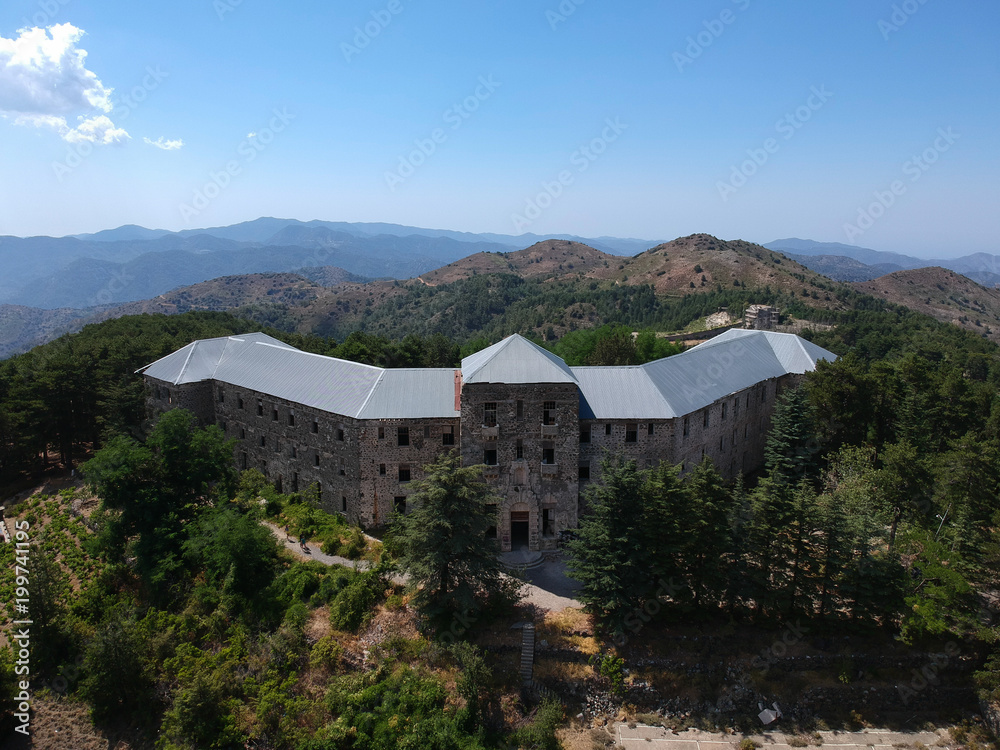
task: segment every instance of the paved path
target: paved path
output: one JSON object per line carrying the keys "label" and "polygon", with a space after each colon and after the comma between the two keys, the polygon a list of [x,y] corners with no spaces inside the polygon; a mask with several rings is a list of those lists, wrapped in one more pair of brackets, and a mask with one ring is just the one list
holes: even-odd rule
{"label": "paved path", "polygon": [[[743,736],[693,730],[677,733],[665,728],[640,725],[631,728],[626,724],[617,724],[614,731],[619,745],[628,750],[735,750]],[[810,748],[835,748],[839,750],[892,750],[903,747],[915,748],[917,741],[928,747],[943,747],[947,744],[956,747],[945,730],[934,732],[894,732],[883,730],[866,730],[861,732],[843,732],[827,731],[819,732],[822,744],[810,738]],[[750,736],[766,750],[794,750],[788,741],[791,736],[775,731]]]}
{"label": "paved path", "polygon": [[[553,562],[547,562],[543,566],[527,572],[526,577],[529,582],[525,588],[525,601],[541,609],[558,612],[568,607],[580,607],[581,603],[571,598],[578,584],[565,576],[565,564],[560,560]],[[322,552],[319,545],[307,542],[308,553],[303,552],[296,538],[287,539],[284,530],[272,522],[263,521],[283,546],[301,560],[315,560],[327,565],[336,565],[363,570],[369,567],[368,561],[355,561],[336,555],[329,555]],[[407,581],[400,576],[393,576],[393,583],[403,584]]]}

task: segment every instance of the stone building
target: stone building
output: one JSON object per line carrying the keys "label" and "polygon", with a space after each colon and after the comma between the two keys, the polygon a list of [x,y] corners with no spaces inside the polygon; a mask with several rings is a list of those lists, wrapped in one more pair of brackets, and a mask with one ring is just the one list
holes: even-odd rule
{"label": "stone building", "polygon": [[773,330],[779,320],[779,312],[778,308],[767,305],[754,304],[749,306],[745,312],[744,321],[744,327],[749,330]]}
{"label": "stone building", "polygon": [[237,440],[235,457],[238,468],[257,467],[283,492],[301,491],[316,483],[324,507],[364,526],[380,526],[395,512],[405,512],[412,483],[440,453],[457,449],[466,465],[484,465],[484,477],[495,486],[498,499],[496,533],[504,550],[523,547],[535,550],[554,547],[560,530],[576,528],[581,511],[581,491],[599,476],[601,458],[608,452],[622,453],[648,468],[665,461],[687,470],[708,455],[727,479],[762,466],[765,436],[777,395],[823,359],[834,360],[834,355],[794,335],[732,329],[681,354],[636,367],[570,367],[553,354],[516,334],[463,360],[461,369],[384,369],[303,352],[260,333],[197,341],[141,369],[149,389],[149,406],[153,413],[182,406]]}

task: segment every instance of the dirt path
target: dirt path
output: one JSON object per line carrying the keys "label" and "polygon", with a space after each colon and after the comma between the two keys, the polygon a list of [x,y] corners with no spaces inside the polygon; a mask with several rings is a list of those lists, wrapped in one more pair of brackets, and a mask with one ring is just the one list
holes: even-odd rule
{"label": "dirt path", "polygon": [[[693,730],[677,733],[665,728],[619,723],[612,729],[618,745],[628,750],[736,750],[743,736]],[[894,750],[900,748],[938,747],[957,747],[959,743],[953,742],[947,730],[940,729],[935,732],[897,732],[873,729],[858,732],[818,731],[822,748],[835,748],[839,750]],[[766,750],[790,750],[801,743],[802,739],[776,731],[764,731],[749,737]]]}
{"label": "dirt path", "polygon": [[[580,602],[570,597],[572,590],[566,582],[573,583],[564,576],[564,562],[548,562],[540,568],[529,571],[526,576],[529,582],[525,585],[525,596],[524,601],[542,610],[558,612],[570,607],[582,607]],[[284,548],[301,560],[315,560],[326,565],[338,565],[358,570],[367,570],[371,565],[366,561],[355,561],[339,556],[322,553],[319,545],[307,542],[308,553],[302,550],[296,538],[287,538],[283,529],[271,522],[262,522],[269,528]],[[393,576],[393,583],[406,584],[406,579],[401,576]]]}

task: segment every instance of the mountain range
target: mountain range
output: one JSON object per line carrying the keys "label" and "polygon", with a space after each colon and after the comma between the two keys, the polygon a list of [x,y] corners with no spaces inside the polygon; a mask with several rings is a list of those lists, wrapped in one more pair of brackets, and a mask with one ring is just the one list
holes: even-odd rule
{"label": "mountain range", "polygon": [[[461,293],[498,295],[475,277],[508,278],[577,290],[580,298],[649,285],[658,297],[674,299],[693,293],[726,289],[766,289],[768,294],[807,296],[814,307],[837,307],[835,282],[883,282],[877,287],[858,286],[867,293],[893,300],[913,297],[913,305],[964,326],[978,319],[993,332],[993,303],[974,286],[964,287],[960,277],[941,278],[946,303],[928,303],[927,280],[894,276],[936,263],[989,286],[1000,282],[1000,257],[982,253],[940,262],[846,245],[791,238],[761,245],[698,234],[665,243],[642,239],[518,236],[425,229],[392,224],[303,221],[267,217],[230,226],[172,232],[129,225],[92,234],[63,237],[0,237],[0,358],[21,351],[89,322],[140,312],[176,313],[191,309],[234,311],[268,325],[340,336],[361,328],[403,335],[424,318],[462,314]],[[587,302],[571,301],[566,310],[533,317],[530,327],[558,332],[598,323],[603,297]],[[506,300],[516,306],[539,292],[519,288],[520,300]],[[460,326],[449,331],[459,338],[472,329]],[[422,296],[435,289],[433,304]]]}

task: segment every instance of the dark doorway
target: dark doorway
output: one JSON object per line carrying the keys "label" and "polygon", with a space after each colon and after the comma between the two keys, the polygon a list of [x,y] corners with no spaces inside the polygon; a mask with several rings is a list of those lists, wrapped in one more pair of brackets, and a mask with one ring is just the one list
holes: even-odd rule
{"label": "dark doorway", "polygon": [[511,511],[510,515],[511,529],[511,550],[526,549],[529,545],[530,534],[529,533],[529,511]]}

